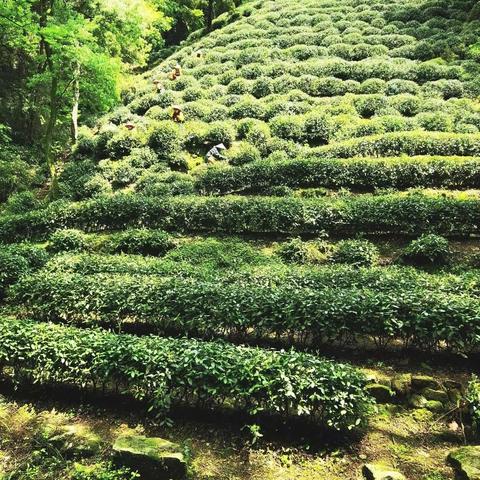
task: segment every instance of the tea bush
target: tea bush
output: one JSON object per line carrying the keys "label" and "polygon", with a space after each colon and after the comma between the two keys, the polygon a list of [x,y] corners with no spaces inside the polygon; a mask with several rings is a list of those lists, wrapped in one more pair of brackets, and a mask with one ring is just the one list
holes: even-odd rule
{"label": "tea bush", "polygon": [[441,236],[433,234],[422,235],[422,236],[416,240],[412,241],[404,250],[401,255],[401,259],[405,262],[420,265],[446,265],[451,259],[452,253],[447,239]]}
{"label": "tea bush", "polygon": [[47,249],[50,253],[55,253],[71,251],[76,251],[78,252],[87,250],[89,247],[89,243],[88,239],[84,233],[76,229],[61,229],[54,232],[49,238]]}
{"label": "tea bush", "polygon": [[171,249],[175,247],[175,243],[171,236],[165,232],[156,230],[138,229],[133,229],[112,235],[105,246],[105,250],[111,253],[119,253],[136,254],[156,256],[163,256]]}
{"label": "tea bush", "polygon": [[480,437],[480,382],[478,378],[474,375],[468,385],[466,390],[465,397],[467,404],[468,409],[471,420],[473,432],[475,437],[478,438]]}
{"label": "tea bush", "polygon": [[173,402],[193,402],[199,400],[211,407],[220,407],[225,404],[251,415],[262,413],[295,417],[309,417],[324,426],[337,430],[352,429],[364,423],[373,403],[364,389],[366,381],[363,375],[352,367],[304,353],[273,351],[210,342],[152,337],[139,338],[134,336],[113,334],[96,330],[87,330],[1,318],[0,323],[0,363],[11,366],[34,381],[43,384],[56,383],[99,388],[108,384],[121,385],[122,393],[145,401],[157,412],[166,413]]}
{"label": "tea bush", "polygon": [[335,263],[346,263],[355,266],[372,266],[378,261],[379,253],[377,247],[371,242],[367,240],[343,240],[336,244],[331,257],[331,261]]}
{"label": "tea bush", "polygon": [[[202,278],[160,277],[153,275],[120,275],[106,274],[82,275],[66,272],[43,272],[23,277],[10,289],[9,302],[14,305],[22,305],[23,310],[40,320],[50,320],[118,328],[120,324],[129,329],[136,322],[160,334],[195,335],[209,338],[231,336],[239,339],[281,337],[294,339],[299,344],[313,342],[318,345],[331,342],[355,342],[367,336],[381,346],[396,339],[404,344],[427,350],[445,348],[466,352],[478,349],[480,303],[477,296],[465,293],[465,287],[461,285],[449,292],[450,279],[438,290],[434,289],[435,282],[423,286],[419,278],[411,284],[408,278],[394,282],[387,273],[378,272],[368,280],[368,272],[363,271],[360,275],[348,274],[339,278],[340,270],[323,272],[318,273],[273,283],[266,277],[252,281],[248,276],[240,276],[237,280],[216,278],[206,280]],[[380,283],[383,278],[390,279],[386,286]],[[337,284],[331,282],[333,277]]]}
{"label": "tea bush", "polygon": [[47,234],[58,228],[77,228],[90,231],[115,230],[138,226],[168,230],[240,233],[285,233],[292,234],[325,232],[334,234],[385,233],[416,235],[429,232],[445,235],[467,235],[478,232],[480,221],[480,199],[468,196],[394,193],[382,195],[347,196],[339,198],[326,198],[304,199],[300,198],[230,197],[215,198],[187,197],[155,198],[129,194],[120,194],[108,197],[101,197],[75,204],[54,203],[44,209],[14,216],[0,216],[0,241],[7,242]]}

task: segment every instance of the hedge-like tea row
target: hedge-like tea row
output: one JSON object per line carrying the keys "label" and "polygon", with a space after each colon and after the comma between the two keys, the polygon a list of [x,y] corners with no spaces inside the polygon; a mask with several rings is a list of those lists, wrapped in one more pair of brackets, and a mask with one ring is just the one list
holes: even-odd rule
{"label": "hedge-like tea row", "polygon": [[361,373],[349,366],[321,359],[316,356],[292,351],[274,351],[230,345],[225,343],[204,342],[192,340],[118,335],[102,331],[81,329],[0,318],[0,365],[13,367],[30,375],[34,381],[43,384],[62,384],[97,387],[113,383],[120,386],[122,392],[147,401],[153,408],[167,410],[173,402],[202,404],[217,407],[227,404],[250,414],[262,412],[292,416],[311,416],[324,425],[338,430],[349,429],[363,422],[372,402],[364,390],[365,379]]}
{"label": "hedge-like tea row", "polygon": [[52,273],[74,273],[83,275],[102,274],[155,275],[166,277],[205,279],[224,284],[239,281],[244,283],[268,286],[280,286],[284,288],[306,288],[319,289],[327,287],[336,288],[372,288],[376,290],[389,291],[400,288],[418,288],[441,292],[475,295],[480,296],[480,270],[469,270],[458,273],[447,273],[431,274],[410,266],[363,267],[359,268],[348,265],[302,266],[274,264],[268,267],[264,266],[259,270],[253,266],[252,271],[247,267],[226,272],[211,269],[201,264],[193,265],[187,262],[127,255],[69,254],[65,254],[53,258],[47,265],[45,270]]}
{"label": "hedge-like tea row", "polygon": [[153,276],[107,275],[103,274],[86,276],[56,272],[42,272],[21,280],[11,291],[11,301],[39,320],[50,320],[112,326],[123,322],[145,324],[159,333],[191,334],[206,337],[238,336],[242,338],[275,336],[319,343],[334,341],[354,341],[357,336],[369,336],[381,345],[393,339],[401,340],[406,346],[411,344],[427,349],[445,346],[456,349],[476,349],[480,343],[480,300],[474,296],[455,294],[414,285],[400,285],[382,289],[343,285],[335,288],[325,284],[316,288],[302,288],[287,283],[274,286],[241,282],[223,283],[190,279],[160,278]]}
{"label": "hedge-like tea row", "polygon": [[314,154],[321,157],[334,158],[348,158],[356,156],[379,157],[405,155],[413,156],[420,155],[465,156],[478,156],[480,152],[480,134],[459,134],[439,132],[395,132],[386,134],[357,138],[313,149]]}
{"label": "hedge-like tea row", "polygon": [[282,161],[259,161],[241,167],[213,168],[206,170],[197,181],[197,188],[202,193],[225,194],[244,191],[259,193],[275,186],[302,187],[323,187],[331,189],[346,188],[363,191],[371,191],[377,188],[407,189],[411,187],[465,189],[480,187],[480,161],[471,157],[428,157],[372,159],[357,158],[349,160],[327,159],[298,159]]}
{"label": "hedge-like tea row", "polygon": [[146,197],[129,194],[117,195],[71,204],[54,204],[43,210],[21,215],[0,217],[0,241],[9,242],[27,237],[43,235],[59,228],[77,228],[93,231],[122,229],[128,227],[143,226],[168,230],[240,233],[282,233],[295,234],[327,232],[333,234],[374,233],[419,234],[427,231],[447,235],[466,235],[478,232],[480,221],[480,198],[461,198],[453,196],[435,196],[419,194],[405,195],[401,193],[375,196],[366,195],[343,197],[338,199],[324,198],[311,199],[264,197],[231,197],[215,198],[193,197]]}

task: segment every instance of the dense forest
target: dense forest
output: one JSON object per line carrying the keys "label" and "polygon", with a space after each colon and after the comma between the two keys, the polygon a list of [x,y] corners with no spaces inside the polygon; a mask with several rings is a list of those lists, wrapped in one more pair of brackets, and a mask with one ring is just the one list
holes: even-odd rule
{"label": "dense forest", "polygon": [[0,0],[0,480],[417,480],[480,480],[480,4],[467,0]]}

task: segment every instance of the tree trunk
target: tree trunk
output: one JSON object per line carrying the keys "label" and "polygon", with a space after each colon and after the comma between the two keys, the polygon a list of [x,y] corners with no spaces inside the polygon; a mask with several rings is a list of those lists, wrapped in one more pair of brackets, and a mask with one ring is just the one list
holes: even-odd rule
{"label": "tree trunk", "polygon": [[208,31],[211,31],[212,27],[213,20],[214,14],[214,0],[208,0],[207,12],[206,17],[206,26]]}
{"label": "tree trunk", "polygon": [[71,124],[72,142],[76,143],[78,139],[78,119],[79,111],[80,89],[80,65],[77,61],[76,68],[74,74],[75,75],[74,84],[74,94],[72,112]]}
{"label": "tree trunk", "polygon": [[58,183],[56,168],[52,149],[53,145],[54,134],[58,116],[58,90],[59,84],[58,77],[56,76],[54,71],[51,72],[52,77],[51,81],[50,90],[49,115],[45,134],[44,147],[44,153],[46,162],[50,176],[51,182],[49,195],[51,198],[55,197],[57,191]]}

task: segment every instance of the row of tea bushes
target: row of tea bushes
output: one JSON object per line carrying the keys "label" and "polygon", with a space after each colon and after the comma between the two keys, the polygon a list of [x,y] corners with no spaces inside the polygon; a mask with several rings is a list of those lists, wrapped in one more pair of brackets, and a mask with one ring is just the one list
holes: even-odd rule
{"label": "row of tea bushes", "polygon": [[[103,274],[155,275],[165,277],[207,279],[223,284],[239,281],[249,284],[297,289],[302,288],[320,289],[325,287],[338,288],[370,288],[383,291],[389,291],[401,288],[408,288],[477,296],[480,295],[480,270],[467,270],[456,273],[430,273],[408,266],[393,266],[358,268],[349,265],[303,266],[292,264],[262,263],[246,258],[243,263],[238,262],[237,255],[245,252],[241,249],[229,259],[222,253],[219,260],[203,249],[198,251],[199,255],[203,255],[203,262],[194,257],[188,258],[188,251],[181,259],[169,257],[163,259],[149,258],[133,255],[65,254],[52,258],[46,266],[45,271],[58,274],[73,273],[82,275]],[[231,243],[227,243],[226,248],[232,249]]]}
{"label": "row of tea bushes", "polygon": [[200,192],[210,194],[225,194],[244,191],[256,193],[264,192],[273,187],[284,186],[293,188],[304,187],[322,187],[332,189],[344,188],[365,191],[372,191],[378,188],[406,189],[414,187],[465,189],[480,187],[480,162],[474,157],[442,157],[427,156],[421,157],[365,158],[341,159],[303,158],[279,161],[259,161],[235,168],[209,168],[200,175],[197,181],[197,188]]}
{"label": "row of tea bushes", "polygon": [[351,429],[363,423],[372,403],[364,388],[366,380],[360,372],[349,366],[321,359],[317,356],[291,351],[275,351],[193,340],[119,335],[97,330],[86,330],[0,317],[0,365],[12,367],[18,376],[42,384],[86,386],[99,389],[108,385],[117,385],[123,393],[147,402],[156,412],[166,412],[172,404],[183,403],[213,407],[229,406],[252,415],[260,413],[296,417],[310,417],[324,426],[339,430]]}
{"label": "row of tea bushes", "polygon": [[160,278],[155,276],[109,275],[102,274],[83,276],[78,274],[41,272],[21,280],[11,291],[10,301],[37,319],[129,328],[125,323],[143,325],[158,333],[188,334],[211,338],[223,336],[245,338],[287,337],[300,343],[312,341],[319,344],[335,341],[354,341],[361,337],[369,337],[381,346],[396,339],[406,346],[413,345],[423,349],[446,348],[461,350],[477,349],[480,343],[480,302],[477,296],[453,293],[408,285],[379,289],[348,285],[336,288],[325,284],[316,288],[299,288],[287,283],[279,286],[267,286],[240,281],[228,283],[192,279]]}
{"label": "row of tea bushes", "polygon": [[324,232],[334,234],[384,233],[418,235],[425,232],[459,236],[464,236],[478,232],[480,221],[480,200],[477,196],[447,195],[437,195],[433,192],[406,194],[402,192],[375,196],[368,195],[310,199],[266,197],[228,197],[216,198],[194,197],[146,197],[129,194],[114,195],[76,203],[54,203],[45,209],[24,214],[0,217],[0,241],[7,242],[48,234],[60,228],[77,228],[88,231],[120,230],[129,227],[161,228],[166,230],[241,233],[281,233],[296,234]]}

